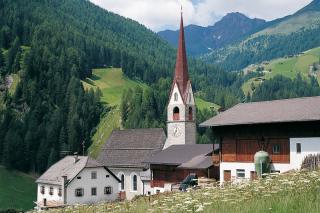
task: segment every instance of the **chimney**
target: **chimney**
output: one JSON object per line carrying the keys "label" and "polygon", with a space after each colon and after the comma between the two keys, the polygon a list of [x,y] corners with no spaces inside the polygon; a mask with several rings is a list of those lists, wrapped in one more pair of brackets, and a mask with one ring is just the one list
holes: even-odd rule
{"label": "chimney", "polygon": [[74,158],[75,162],[73,163],[77,163],[79,159],[78,158],[78,153],[76,151],[74,154]]}
{"label": "chimney", "polygon": [[47,199],[45,197],[43,200],[43,206],[47,206]]}
{"label": "chimney", "polygon": [[67,201],[67,192],[66,187],[67,181],[67,177],[65,174],[63,177],[62,175],[63,181],[62,185],[63,195],[63,201],[65,205]]}

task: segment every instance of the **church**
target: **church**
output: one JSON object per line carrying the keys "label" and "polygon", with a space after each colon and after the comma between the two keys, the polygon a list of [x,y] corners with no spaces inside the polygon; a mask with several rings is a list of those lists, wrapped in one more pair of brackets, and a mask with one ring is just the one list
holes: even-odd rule
{"label": "church", "polygon": [[122,199],[131,199],[138,195],[151,195],[160,192],[170,190],[170,186],[175,183],[180,182],[190,173],[197,173],[199,176],[212,177],[215,172],[213,168],[211,157],[213,150],[213,145],[204,145],[196,144],[196,107],[191,82],[189,78],[184,33],[183,19],[181,13],[180,29],[175,70],[169,97],[167,112],[167,134],[161,129],[138,129],[114,130],[109,138],[105,143],[103,148],[98,158],[98,161],[108,167],[120,180],[119,188]]}

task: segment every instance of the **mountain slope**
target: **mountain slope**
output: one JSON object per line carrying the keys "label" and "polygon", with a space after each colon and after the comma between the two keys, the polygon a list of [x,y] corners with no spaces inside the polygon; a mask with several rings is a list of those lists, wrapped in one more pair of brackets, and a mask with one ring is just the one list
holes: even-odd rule
{"label": "mountain slope", "polygon": [[215,51],[213,51],[209,54],[203,57],[203,59],[211,63],[215,63],[228,70],[238,70],[247,66],[250,64],[285,56],[295,54],[315,47],[320,46],[320,41],[319,37],[320,29],[320,13],[319,0],[316,0],[294,14],[268,23],[268,27],[256,33],[237,43]]}
{"label": "mountain slope", "polygon": [[[229,13],[216,23],[213,26],[203,27],[195,25],[190,25],[185,28],[185,32],[187,47],[189,54],[196,55],[206,53],[234,42],[245,36],[253,33],[264,27],[266,25],[266,21],[259,19],[251,19],[240,13]],[[165,30],[158,33],[158,35],[171,44],[171,45],[176,46],[178,37],[178,31]]]}

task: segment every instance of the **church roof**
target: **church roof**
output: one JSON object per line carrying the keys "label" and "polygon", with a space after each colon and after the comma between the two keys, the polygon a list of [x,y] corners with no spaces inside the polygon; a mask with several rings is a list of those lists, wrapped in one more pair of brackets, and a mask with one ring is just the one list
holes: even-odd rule
{"label": "church roof", "polygon": [[166,136],[162,128],[152,128],[148,129],[138,129],[118,130],[114,130],[109,138],[105,143],[101,152],[97,160],[102,163],[106,166],[120,168],[118,167],[130,168],[128,167],[137,168],[147,168],[147,164],[143,161],[161,150],[166,140]]}
{"label": "church roof", "polygon": [[206,127],[242,125],[255,124],[278,123],[298,122],[315,121],[320,121],[320,95],[315,97],[309,97],[289,99],[278,100],[258,102],[247,103],[243,103],[239,104],[220,114],[199,125]]}
{"label": "church roof", "polygon": [[184,101],[186,99],[185,95],[187,90],[189,79],[188,68],[186,50],[185,43],[184,30],[182,12],[181,14],[180,29],[179,36],[177,54],[175,70],[175,72],[172,87],[173,90],[174,85],[177,84],[181,95]]}
{"label": "church roof", "polygon": [[200,169],[204,169],[212,166],[211,154],[213,151],[213,144],[195,144],[191,145],[173,145],[165,149],[146,160],[146,162],[150,164],[163,165],[174,165],[179,167],[177,168]]}
{"label": "church roof", "polygon": [[[67,176],[67,181],[69,182],[75,178],[84,168],[94,168],[103,167],[105,166],[95,160],[87,156],[67,156],[62,159],[54,164],[44,173],[35,181],[38,183],[43,183],[48,184],[61,185],[63,184],[63,180],[62,176]],[[105,168],[109,173],[117,179],[116,177],[109,169]]]}

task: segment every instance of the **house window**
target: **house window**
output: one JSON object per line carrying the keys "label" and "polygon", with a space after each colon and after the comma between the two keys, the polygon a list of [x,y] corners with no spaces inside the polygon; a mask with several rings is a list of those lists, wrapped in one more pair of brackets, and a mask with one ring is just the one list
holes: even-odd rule
{"label": "house window", "polygon": [[82,188],[79,188],[75,189],[75,196],[78,197],[82,197],[84,194],[84,189]]}
{"label": "house window", "polygon": [[245,170],[243,169],[237,169],[236,172],[236,177],[239,178],[245,178]]}
{"label": "house window", "polygon": [[91,188],[91,194],[92,196],[96,196],[97,194],[97,189],[98,188],[95,187]]}
{"label": "house window", "polygon": [[297,153],[301,153],[301,143],[297,143],[296,146],[296,151]]}
{"label": "house window", "polygon": [[104,188],[104,194],[108,194],[106,195],[112,194],[112,187],[110,186],[108,186]]}
{"label": "house window", "polygon": [[122,174],[120,180],[121,178],[120,189],[123,190],[124,190],[124,174]]}
{"label": "house window", "polygon": [[91,174],[91,179],[97,179],[97,172],[96,171],[92,171]]}
{"label": "house window", "polygon": [[110,176],[111,175],[106,175],[106,178],[109,178]]}
{"label": "house window", "polygon": [[81,176],[78,176],[77,179],[81,179]]}
{"label": "house window", "polygon": [[40,192],[41,194],[45,194],[45,187],[43,186],[40,187]]}
{"label": "house window", "polygon": [[61,198],[62,194],[62,188],[59,188],[58,191],[58,196],[60,196]]}
{"label": "house window", "polygon": [[133,175],[132,178],[132,189],[133,191],[137,191],[137,175]]}
{"label": "house window", "polygon": [[280,152],[280,145],[278,144],[274,144],[273,147],[273,154],[279,154]]}
{"label": "house window", "polygon": [[53,195],[53,187],[50,187],[49,190],[49,195]]}
{"label": "house window", "polygon": [[179,108],[177,107],[176,106],[173,110],[173,120],[179,120],[180,119]]}
{"label": "house window", "polygon": [[176,93],[174,93],[174,101],[178,101],[178,94]]}

